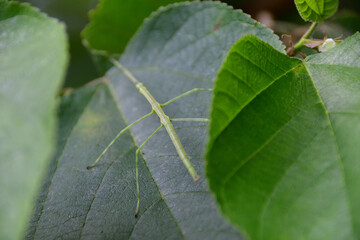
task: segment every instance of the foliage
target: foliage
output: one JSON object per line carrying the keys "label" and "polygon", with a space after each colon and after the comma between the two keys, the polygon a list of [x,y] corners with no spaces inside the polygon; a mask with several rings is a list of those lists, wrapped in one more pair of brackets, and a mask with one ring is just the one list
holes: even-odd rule
{"label": "foliage", "polygon": [[98,77],[103,76],[99,67],[93,63],[91,55],[88,52],[85,46],[83,46],[80,34],[81,30],[85,27],[88,22],[88,14],[89,10],[95,7],[98,1],[99,0],[21,0],[17,1],[30,3],[33,6],[37,7],[51,17],[56,18],[63,23],[66,27],[69,49],[69,62],[66,74],[66,78],[62,85],[64,87],[71,87],[75,88],[83,86],[86,83]]}
{"label": "foliage", "polygon": [[[143,148],[140,155],[140,214],[134,218],[137,199],[135,171],[135,151],[160,124],[158,117],[152,116],[140,122],[119,138],[94,168],[86,169],[125,126],[151,111],[151,106],[127,77],[123,67],[110,69],[103,77],[77,90],[66,90],[58,103],[58,143],[54,144],[55,102],[57,88],[64,76],[67,57],[65,34],[62,25],[28,5],[0,0],[0,107],[3,114],[0,120],[0,190],[3,197],[0,201],[0,239],[19,239],[23,235],[36,192],[40,189],[25,239],[244,239],[360,239],[359,185],[360,157],[359,93],[360,67],[359,63],[360,33],[353,35],[340,44],[330,39],[335,47],[328,51],[301,59],[285,55],[285,47],[273,32],[240,11],[218,2],[200,1],[178,3],[174,0],[153,1],[149,0],[101,0],[98,6],[90,15],[90,23],[82,33],[84,43],[101,62],[113,57],[147,87],[152,96],[161,103],[195,88],[214,88],[213,93],[197,92],[162,107],[170,118],[210,118],[210,129],[207,122],[173,122],[176,131],[201,179],[195,183],[183,165],[166,131],[161,130]],[[314,22],[300,40],[286,51],[288,55],[298,54],[310,41],[322,44],[323,40],[308,40],[318,23],[334,14],[338,6],[338,0],[295,0],[296,6],[305,20]],[[50,159],[50,164],[41,188],[40,182]],[[232,227],[220,214],[232,222]],[[57,146],[52,160],[50,155]],[[104,68],[102,62],[96,67]]]}
{"label": "foliage", "polygon": [[225,215],[247,233],[250,239],[304,239],[358,239],[360,224],[359,191],[357,187],[360,183],[359,173],[360,169],[359,161],[360,127],[359,123],[360,101],[360,66],[358,60],[360,52],[360,34],[356,34],[337,47],[330,51],[310,57],[305,61],[290,58],[278,52],[267,44],[252,36],[244,37],[232,47],[217,77],[211,116],[212,120],[207,158],[207,172],[210,184]]}
{"label": "foliage", "polygon": [[[11,2],[0,2],[0,82],[0,107],[1,111],[0,126],[0,190],[1,194],[0,203],[0,239],[19,239],[26,227],[33,205],[33,199],[37,193],[49,159],[54,148],[55,116],[54,110],[55,104],[55,95],[63,78],[67,57],[66,53],[67,47],[64,27],[56,21],[47,17],[28,5]],[[28,57],[24,61],[24,56]]]}
{"label": "foliage", "polygon": [[[165,131],[162,131],[152,139],[144,149],[140,167],[140,188],[141,192],[140,213],[138,219],[134,218],[136,203],[135,168],[135,153],[137,146],[145,140],[160,124],[156,117],[150,118],[132,128],[131,134],[122,137],[100,163],[90,171],[85,170],[124,126],[151,111],[150,106],[126,77],[119,70],[113,69],[105,76],[104,83],[78,90],[64,98],[60,110],[60,140],[57,154],[38,203],[37,212],[34,217],[27,237],[36,239],[57,238],[59,233],[67,232],[67,238],[86,238],[92,236],[96,238],[131,238],[164,239],[169,236],[178,239],[186,238],[205,239],[239,239],[241,235],[220,217],[213,198],[207,188],[206,179],[203,173],[200,181],[195,184],[178,157]],[[149,18],[133,38],[121,58],[121,62],[133,72],[148,88],[159,101],[163,102],[195,87],[211,87],[218,68],[231,45],[246,32],[254,32],[283,52],[283,47],[277,37],[270,31],[239,11],[235,11],[224,4],[195,2],[173,5],[160,9]],[[206,123],[176,123],[175,127],[197,170],[203,172],[203,156],[207,127]],[[171,117],[207,117],[209,107],[209,93],[197,93],[164,108]],[[172,19],[172,21],[162,21],[162,19]],[[184,64],[191,64],[191,69]],[[193,102],[197,102],[195,110]],[[53,230],[61,226],[57,232]],[[221,25],[216,27],[221,19]]]}
{"label": "foliage", "polygon": [[339,0],[295,0],[296,5],[299,12],[303,19],[307,21],[317,22],[321,22],[330,17],[336,12],[339,4]]}
{"label": "foliage", "polygon": [[100,0],[99,4],[95,10],[90,12],[90,24],[85,28],[83,33],[85,42],[88,47],[94,50],[103,51],[110,54],[121,54],[125,48],[125,46],[147,16],[161,6],[176,2],[181,2],[178,0],[130,0],[132,1],[124,0]]}

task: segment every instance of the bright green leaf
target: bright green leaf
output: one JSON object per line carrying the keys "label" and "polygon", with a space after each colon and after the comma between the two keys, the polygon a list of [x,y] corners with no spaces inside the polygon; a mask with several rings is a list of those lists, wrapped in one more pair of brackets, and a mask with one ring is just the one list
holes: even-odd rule
{"label": "bright green leaf", "polygon": [[224,214],[251,239],[309,239],[335,239],[358,239],[360,235],[360,192],[358,187],[360,183],[360,68],[359,60],[360,34],[358,33],[336,47],[322,54],[313,55],[305,62],[281,54],[270,46],[253,36],[244,37],[233,46],[217,77],[211,116],[210,140],[207,153],[207,175],[212,189]]}
{"label": "bright green leaf", "polygon": [[67,59],[67,46],[64,26],[56,21],[47,17],[27,4],[0,1],[0,107],[1,111],[0,124],[0,213],[0,239],[21,239],[30,215],[35,195],[36,195],[49,159],[52,153],[54,143],[55,121],[55,96],[64,76]]}
{"label": "bright green leaf", "polygon": [[[61,237],[71,239],[89,238],[124,239],[240,239],[240,235],[220,216],[215,202],[207,187],[207,182],[203,172],[204,161],[203,156],[207,135],[207,123],[173,122],[176,130],[197,171],[201,174],[201,179],[195,183],[180,160],[166,132],[162,130],[150,140],[143,150],[143,157],[140,161],[140,185],[141,197],[139,218],[134,218],[136,202],[135,167],[135,149],[161,124],[156,116],[147,119],[132,128],[131,132],[121,137],[96,167],[89,171],[85,167],[92,163],[112,139],[124,126],[151,111],[151,107],[129,80],[117,69],[113,69],[105,76],[111,82],[84,88],[64,98],[60,112],[60,137],[57,155],[54,160],[29,231],[28,238],[43,239],[53,239]],[[195,2],[166,7],[151,16],[134,37],[121,58],[122,64],[130,69],[137,78],[144,83],[156,99],[163,102],[193,88],[200,87],[211,87],[217,71],[231,45],[243,35],[251,33],[256,34],[283,52],[283,47],[277,36],[248,16],[223,4],[210,2]],[[198,92],[179,100],[163,109],[170,117],[208,117],[210,92]]]}
{"label": "bright green leaf", "polygon": [[295,3],[300,14],[305,21],[320,22],[321,22],[330,17],[336,12],[338,8],[339,0],[295,0]]}
{"label": "bright green leaf", "polygon": [[86,45],[91,49],[104,51],[110,54],[121,54],[124,50],[127,43],[141,25],[145,18],[151,15],[149,14],[162,6],[170,4],[180,0],[105,0],[100,0],[99,4],[96,9],[90,12],[90,24],[85,29],[82,34],[84,37]]}

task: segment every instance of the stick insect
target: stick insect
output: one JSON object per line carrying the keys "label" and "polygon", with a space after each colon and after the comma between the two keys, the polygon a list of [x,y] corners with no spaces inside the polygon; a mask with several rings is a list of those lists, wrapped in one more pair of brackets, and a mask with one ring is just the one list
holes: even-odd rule
{"label": "stick insect", "polygon": [[209,120],[205,118],[171,118],[167,116],[163,110],[163,107],[189,94],[199,91],[212,91],[212,89],[198,88],[193,89],[178,96],[162,104],[155,100],[155,99],[146,88],[143,83],[137,80],[132,73],[119,62],[112,57],[109,57],[109,59],[114,65],[116,67],[121,70],[124,75],[134,84],[137,89],[147,100],[152,107],[152,111],[144,116],[135,121],[120,131],[117,135],[109,144],[99,156],[92,165],[88,166],[87,169],[93,168],[100,160],[103,156],[121,135],[128,130],[133,126],[155,113],[159,118],[160,122],[160,126],[140,145],[136,152],[136,177],[137,199],[137,204],[135,213],[135,217],[137,217],[139,212],[140,198],[139,178],[138,169],[138,156],[140,151],[146,144],[158,131],[164,127],[169,135],[174,146],[180,158],[195,182],[199,180],[199,176],[191,163],[187,154],[180,140],[176,133],[172,123],[174,121],[189,121],[208,122]]}

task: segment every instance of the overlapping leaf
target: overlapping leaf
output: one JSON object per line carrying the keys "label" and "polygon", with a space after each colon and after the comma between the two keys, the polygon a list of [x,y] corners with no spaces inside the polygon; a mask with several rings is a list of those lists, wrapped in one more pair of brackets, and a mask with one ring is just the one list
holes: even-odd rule
{"label": "overlapping leaf", "polygon": [[180,2],[177,0],[100,0],[99,4],[96,9],[90,12],[90,24],[85,29],[83,33],[86,43],[90,49],[104,51],[110,54],[121,54],[124,50],[129,40],[141,25],[144,19],[150,15],[154,11],[161,6],[162,6],[176,2]]}
{"label": "overlapping leaf", "polygon": [[0,107],[1,111],[0,126],[0,239],[20,239],[25,229],[32,208],[32,204],[48,161],[51,156],[54,145],[55,119],[54,112],[56,92],[64,76],[67,57],[66,50],[66,39],[64,27],[56,21],[47,17],[28,5],[12,2],[0,1]]}
{"label": "overlapping leaf", "polygon": [[[151,107],[126,77],[119,71],[113,68],[106,77],[111,83],[91,86],[78,91],[63,99],[61,111],[60,140],[58,152],[39,200],[38,208],[29,231],[28,238],[43,239],[63,237],[74,239],[240,239],[240,235],[220,216],[212,196],[208,191],[203,171],[203,154],[207,136],[207,125],[203,123],[174,123],[177,132],[197,171],[201,173],[201,181],[194,183],[178,156],[166,132],[161,130],[143,149],[143,157],[140,162],[140,184],[141,196],[139,217],[135,220],[134,215],[136,203],[135,168],[135,150],[160,124],[156,115],[137,125],[126,135],[120,138],[100,164],[90,171],[85,169],[101,152],[122,127],[150,111]],[[128,46],[121,59],[122,64],[131,70],[137,78],[144,83],[157,100],[163,102],[195,87],[211,87],[217,71],[230,46],[243,35],[251,33],[257,35],[281,51],[283,47],[277,37],[269,30],[254,21],[240,11],[235,11],[223,4],[210,2],[195,2],[174,5],[161,9],[147,20]],[[202,92],[193,94],[168,106],[164,110],[171,117],[208,117],[209,100],[211,93]]]}
{"label": "overlapping leaf", "polygon": [[358,239],[360,235],[360,192],[358,187],[360,183],[360,123],[360,67],[359,62],[360,34],[357,33],[335,48],[325,53],[312,56],[305,62],[282,55],[270,46],[253,36],[244,37],[232,48],[217,78],[211,117],[210,141],[207,154],[207,176],[223,212],[232,222],[245,232],[250,239]]}

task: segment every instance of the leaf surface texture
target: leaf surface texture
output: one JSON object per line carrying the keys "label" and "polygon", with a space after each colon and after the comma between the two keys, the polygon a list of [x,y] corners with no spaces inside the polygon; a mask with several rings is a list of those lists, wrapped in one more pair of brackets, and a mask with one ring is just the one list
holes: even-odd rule
{"label": "leaf surface texture", "polygon": [[56,129],[54,109],[56,105],[55,96],[63,79],[67,61],[67,46],[64,26],[55,20],[49,18],[27,4],[21,4],[14,2],[0,1],[0,107],[1,111],[0,124],[0,224],[0,239],[19,239],[23,236],[38,189],[55,145],[55,134]]}
{"label": "leaf surface texture", "polygon": [[[152,116],[132,128],[130,132],[121,137],[105,156],[98,166],[89,171],[85,169],[87,165],[91,164],[118,132],[123,127],[151,111],[151,107],[144,98],[121,72],[114,68],[108,72],[103,83],[78,90],[63,99],[60,113],[60,136],[58,151],[40,197],[37,211],[33,218],[28,238],[42,239],[62,237],[76,239],[241,239],[241,235],[220,216],[212,195],[208,190],[206,179],[203,173],[204,163],[203,155],[207,138],[208,125],[204,123],[188,122],[174,122],[174,126],[194,166],[201,176],[200,182],[194,182],[179,158],[168,136],[164,130],[155,135],[144,148],[140,164],[140,185],[141,197],[139,218],[134,218],[136,203],[135,164],[135,149],[161,124],[156,116]],[[198,87],[211,88],[217,71],[231,45],[244,34],[254,33],[283,52],[283,47],[277,36],[248,16],[223,4],[208,2],[194,2],[177,4],[161,9],[150,17],[132,39],[120,60],[148,89],[159,102],[164,102],[184,92]],[[163,109],[171,118],[208,117],[211,92],[198,92],[179,100]]]}
{"label": "leaf surface texture", "polygon": [[298,10],[303,19],[307,21],[318,22],[322,22],[326,19],[330,17],[337,11],[339,3],[339,0],[295,0],[295,3]]}
{"label": "leaf surface texture", "polygon": [[304,62],[279,53],[269,45],[253,36],[244,37],[232,47],[217,77],[211,116],[210,137],[207,154],[207,175],[212,189],[224,214],[251,239],[358,239],[360,235],[360,210],[359,206],[360,192],[357,186],[360,184],[360,147],[360,76],[359,55],[360,36],[358,32],[333,49],[325,53],[311,56]]}

